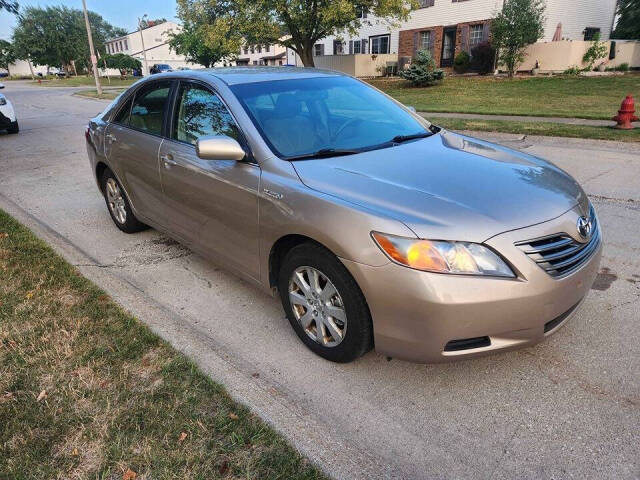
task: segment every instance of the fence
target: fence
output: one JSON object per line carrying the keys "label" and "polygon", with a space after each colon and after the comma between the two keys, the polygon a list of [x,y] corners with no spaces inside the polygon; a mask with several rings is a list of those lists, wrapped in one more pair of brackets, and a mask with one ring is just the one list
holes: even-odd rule
{"label": "fence", "polygon": [[388,62],[398,62],[398,54],[352,54],[350,55],[327,55],[314,57],[315,67],[325,69],[339,71],[357,77],[367,77],[382,76],[384,67],[385,69]]}

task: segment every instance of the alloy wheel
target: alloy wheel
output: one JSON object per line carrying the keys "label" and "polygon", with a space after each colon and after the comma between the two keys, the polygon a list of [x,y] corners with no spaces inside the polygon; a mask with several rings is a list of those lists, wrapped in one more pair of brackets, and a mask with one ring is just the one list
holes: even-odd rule
{"label": "alloy wheel", "polygon": [[347,318],[343,301],[337,289],[325,274],[311,266],[300,266],[293,272],[289,282],[289,299],[294,316],[308,336],[320,345],[327,347],[334,347],[340,344],[344,339],[347,327]]}
{"label": "alloy wheel", "polygon": [[125,225],[127,217],[125,201],[121,189],[116,181],[112,178],[108,178],[106,184],[106,195],[109,208],[114,217],[119,223]]}

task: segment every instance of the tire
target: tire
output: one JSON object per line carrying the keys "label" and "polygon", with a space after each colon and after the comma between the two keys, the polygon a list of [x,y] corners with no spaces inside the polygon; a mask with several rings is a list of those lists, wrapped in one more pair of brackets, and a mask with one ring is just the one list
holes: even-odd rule
{"label": "tire", "polygon": [[[333,362],[345,363],[355,360],[373,347],[373,329],[369,310],[363,294],[353,278],[338,258],[325,248],[313,243],[304,243],[293,248],[286,254],[279,272],[278,287],[283,307],[290,322],[297,335],[310,350],[322,357]],[[314,270],[318,273],[320,292],[314,299],[312,283],[309,279]],[[337,294],[329,298],[333,286]],[[304,290],[300,285],[301,283],[311,288]],[[294,281],[294,274],[301,274],[303,283],[298,275]],[[320,335],[318,335],[318,324],[320,324]],[[342,336],[334,334],[342,331]],[[345,321],[340,320],[344,315]],[[312,307],[309,300],[314,303]]]}
{"label": "tire", "polygon": [[102,175],[100,183],[103,194],[110,216],[117,227],[122,231],[126,233],[136,233],[149,228],[149,227],[138,220],[134,215],[127,197],[120,183],[112,172],[107,167]]}
{"label": "tire", "polygon": [[17,119],[16,121],[12,122],[12,124],[8,127],[7,128],[7,132],[10,134],[15,134],[19,133],[19,127]]}

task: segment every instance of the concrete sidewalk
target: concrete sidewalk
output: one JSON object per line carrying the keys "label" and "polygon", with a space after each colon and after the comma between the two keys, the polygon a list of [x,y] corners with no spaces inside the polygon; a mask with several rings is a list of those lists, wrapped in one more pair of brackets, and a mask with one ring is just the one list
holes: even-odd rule
{"label": "concrete sidewalk", "polygon": [[493,115],[466,113],[430,112],[417,112],[422,116],[428,119],[445,118],[449,118],[469,120],[500,120],[536,123],[555,123],[586,126],[613,126],[617,122],[610,120],[604,120],[558,117],[550,117],[530,116],[516,115],[512,116],[508,115]]}

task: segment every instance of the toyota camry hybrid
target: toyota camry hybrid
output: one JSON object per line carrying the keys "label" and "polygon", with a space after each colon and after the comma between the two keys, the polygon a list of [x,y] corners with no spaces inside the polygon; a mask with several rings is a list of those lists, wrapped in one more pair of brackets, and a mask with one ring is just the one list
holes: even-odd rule
{"label": "toyota camry hybrid", "polygon": [[376,89],[347,75],[314,69],[246,67],[165,73],[141,80],[124,92],[87,126],[86,139],[91,166],[114,224],[128,234],[152,226],[273,294],[278,294],[294,331],[311,350],[330,361],[349,362],[373,348],[384,355],[420,362],[448,361],[534,344],[557,331],[576,311],[596,278],[602,247],[602,233],[593,207],[577,182],[563,170],[540,158],[439,128]]}

